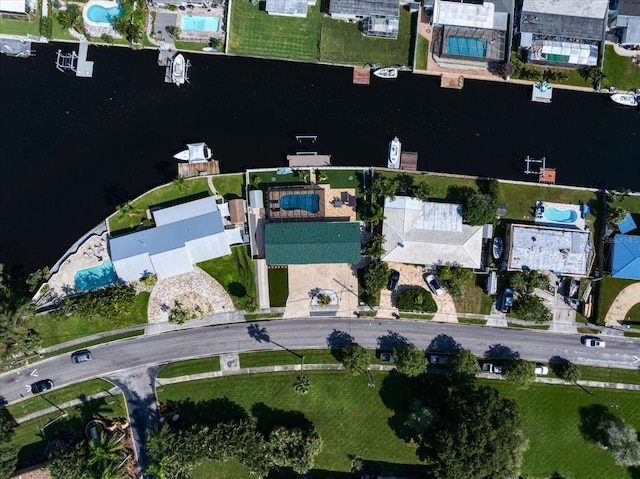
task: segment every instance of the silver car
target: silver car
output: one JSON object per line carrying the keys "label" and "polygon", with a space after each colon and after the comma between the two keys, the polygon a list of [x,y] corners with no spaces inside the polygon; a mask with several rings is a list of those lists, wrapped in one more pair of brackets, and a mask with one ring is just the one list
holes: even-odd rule
{"label": "silver car", "polygon": [[444,294],[444,291],[441,286],[435,275],[431,274],[430,274],[425,277],[425,280],[430,289],[433,293],[434,294],[439,296]]}
{"label": "silver car", "polygon": [[71,359],[72,363],[76,364],[88,361],[92,359],[92,356],[90,351],[86,349],[84,350],[80,350],[73,353],[72,352]]}

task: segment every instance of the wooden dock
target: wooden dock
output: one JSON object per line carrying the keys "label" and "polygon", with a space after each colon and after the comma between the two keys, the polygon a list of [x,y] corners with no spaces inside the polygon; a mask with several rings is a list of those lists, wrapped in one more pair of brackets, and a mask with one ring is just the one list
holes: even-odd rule
{"label": "wooden dock", "polygon": [[464,86],[464,77],[461,75],[453,74],[449,74],[443,73],[441,77],[441,88],[456,89],[462,89]]}
{"label": "wooden dock", "polygon": [[370,85],[370,68],[362,67],[354,67],[353,74],[353,84]]}
{"label": "wooden dock", "polygon": [[297,154],[295,155],[287,155],[288,166],[293,168],[300,167],[312,167],[331,166],[331,155],[305,154]]}
{"label": "wooden dock", "polygon": [[418,159],[418,152],[411,152],[401,151],[400,169],[406,171],[417,171]]}
{"label": "wooden dock", "polygon": [[218,160],[211,160],[211,161],[195,163],[178,163],[178,175],[184,176],[185,178],[201,176],[215,175],[220,173]]}

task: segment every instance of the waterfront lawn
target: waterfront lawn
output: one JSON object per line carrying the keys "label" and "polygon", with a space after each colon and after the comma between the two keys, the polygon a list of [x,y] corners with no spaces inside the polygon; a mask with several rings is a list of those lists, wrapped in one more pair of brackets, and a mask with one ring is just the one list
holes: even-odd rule
{"label": "waterfront lawn", "polygon": [[279,267],[277,268],[268,268],[269,294],[270,306],[275,308],[278,307],[285,307],[289,295],[288,280],[288,267]]}
{"label": "waterfront lawn", "polygon": [[175,44],[177,50],[182,51],[191,51],[202,52],[202,48],[211,46],[206,41],[200,42],[176,41]]}
{"label": "waterfront lawn", "polygon": [[236,199],[240,199],[244,197],[244,174],[235,174],[231,175],[212,176],[212,181],[217,191],[221,195],[227,200]]}
{"label": "waterfront lawn", "polygon": [[39,13],[32,21],[20,20],[6,19],[0,14],[0,33],[14,35],[25,36],[30,34],[36,36],[40,36],[39,27],[39,20],[40,16]]}
{"label": "waterfront lawn", "polygon": [[[131,202],[133,207],[137,210],[142,211],[142,218],[147,217],[144,213],[147,209],[153,206],[171,206],[193,200],[213,195],[209,188],[207,178],[192,178],[184,181],[185,188],[181,190],[175,185],[171,183],[150,191]],[[128,215],[117,212],[108,218],[110,233],[114,236],[127,233],[132,232],[131,219]]]}
{"label": "waterfront lawn", "polygon": [[60,417],[61,412],[54,412],[20,424],[15,429],[15,434],[10,442],[19,447],[19,467],[41,462],[45,459],[43,455],[48,443],[60,431],[73,429],[82,435],[85,421],[96,413],[108,418],[126,418],[127,414],[122,395],[92,400],[70,408],[66,408],[67,416],[47,426],[43,433],[39,430],[48,423]]}
{"label": "waterfront lawn", "polygon": [[612,45],[606,45],[605,49],[603,69],[606,76],[602,83],[607,86],[614,86],[622,91],[628,91],[636,88],[640,88],[640,66],[632,62],[632,57],[619,56],[615,51]]}
{"label": "waterfront lawn", "polygon": [[[53,19],[52,38],[58,40],[66,40],[74,42],[78,42],[78,40],[70,34],[68,28],[63,28],[57,20],[54,14]],[[63,51],[64,53],[64,48]]]}
{"label": "waterfront lawn", "polygon": [[170,378],[201,373],[220,371],[220,360],[219,356],[214,356],[212,357],[200,358],[170,363],[164,366],[158,374],[158,378]]}
{"label": "waterfront lawn", "polygon": [[[240,405],[257,417],[259,426],[269,420],[268,415],[294,417],[299,412],[317,428],[324,441],[323,451],[316,458],[315,469],[336,472],[349,472],[351,467],[350,455],[354,454],[368,460],[385,462],[390,465],[419,464],[414,447],[397,437],[389,423],[395,412],[391,409],[406,400],[406,388],[395,388],[385,387],[382,381],[389,375],[379,372],[372,372],[377,387],[369,389],[365,375],[353,376],[345,371],[308,371],[304,374],[311,378],[311,389],[307,395],[296,394],[292,386],[298,372],[293,371],[284,373],[272,373],[260,375],[226,377],[165,386],[159,394],[159,401],[193,401],[201,414],[207,414],[207,409],[217,406],[211,400],[224,398]],[[243,476],[219,476],[212,467],[210,478],[247,477]]]}
{"label": "waterfront lawn", "polygon": [[637,282],[633,280],[613,278],[609,276],[603,276],[603,279],[599,281],[598,290],[596,310],[597,314],[596,319],[596,324],[604,325],[606,315],[611,305],[619,293],[626,287]]}
{"label": "waterfront lawn", "polygon": [[640,214],[640,195],[632,195],[624,196],[621,194],[616,196],[616,198],[612,204],[611,202],[611,207],[622,207],[627,211],[633,214]]}
{"label": "waterfront lawn", "polygon": [[[277,174],[275,168],[274,170],[251,172],[249,176],[249,180],[251,184],[255,188],[263,190],[266,194],[267,189],[271,187],[282,186],[306,185],[309,182],[303,182],[300,177],[299,172],[294,170],[292,173],[282,174]],[[307,178],[310,178],[310,168],[303,168],[299,169],[307,172]],[[259,181],[255,180],[259,177]]]}
{"label": "waterfront lawn", "polygon": [[320,10],[321,2],[316,2],[316,5],[308,6],[307,18],[300,18],[270,15],[265,11],[263,1],[254,6],[248,1],[238,1],[232,3],[229,19],[229,39],[228,52],[234,54],[302,60],[316,62],[318,58],[318,47],[322,14]]}
{"label": "waterfront lawn", "polygon": [[415,58],[415,66],[416,70],[427,70],[427,66],[429,49],[429,41],[421,35],[418,35],[417,45],[416,49]]}
{"label": "waterfront lawn", "polygon": [[235,308],[239,310],[246,309],[250,306],[250,302],[255,302],[256,293],[255,289],[253,260],[251,259],[249,246],[243,246],[231,247],[232,254],[222,257],[209,260],[202,262],[197,265],[211,276],[216,279],[229,294],[233,302]]}
{"label": "waterfront lawn", "polygon": [[404,6],[400,10],[400,22],[398,38],[394,39],[369,37],[362,34],[359,23],[351,23],[333,19],[328,16],[322,18],[322,31],[320,43],[320,62],[355,65],[370,64],[393,65],[411,65],[410,50],[412,23],[412,16]]}
{"label": "waterfront lawn", "polygon": [[134,305],[130,314],[109,319],[105,318],[90,320],[76,315],[66,316],[50,314],[38,315],[30,319],[30,327],[36,330],[41,335],[43,348],[73,340],[79,338],[103,332],[147,323],[147,309],[150,293],[141,291],[136,297]]}
{"label": "waterfront lawn", "polygon": [[327,169],[319,168],[315,171],[319,172],[327,178],[326,180],[320,181],[317,174],[317,184],[330,184],[332,188],[336,189],[339,188],[355,188],[357,197],[361,197],[363,193],[363,170],[349,170]]}

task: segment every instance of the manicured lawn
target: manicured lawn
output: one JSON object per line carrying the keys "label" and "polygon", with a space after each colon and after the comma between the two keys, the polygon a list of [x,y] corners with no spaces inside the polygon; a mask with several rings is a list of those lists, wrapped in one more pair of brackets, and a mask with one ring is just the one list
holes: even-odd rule
{"label": "manicured lawn", "polygon": [[613,278],[609,276],[604,276],[602,280],[599,281],[597,303],[597,313],[596,320],[598,324],[603,324],[607,313],[611,305],[619,293],[626,287],[638,281]]}
{"label": "manicured lawn", "polygon": [[[142,218],[146,217],[145,212],[149,207],[162,205],[163,207],[175,205],[208,196],[212,194],[209,188],[208,183],[206,178],[185,179],[185,188],[182,192],[176,185],[168,184],[147,193],[132,202],[132,206],[136,209],[142,211]],[[138,217],[132,218],[127,215],[116,212],[108,219],[110,231],[112,235],[116,235],[131,232],[141,219]]]}
{"label": "manicured lawn", "polygon": [[175,44],[177,50],[182,51],[193,51],[202,52],[202,48],[210,46],[208,42],[194,42],[180,41],[176,41]]}
{"label": "manicured lawn", "polygon": [[270,307],[285,307],[289,292],[288,283],[288,270],[286,267],[272,268],[272,267],[268,269],[269,292]]}
{"label": "manicured lawn", "polygon": [[[68,28],[63,28],[54,18],[53,22],[52,35],[53,39],[58,39],[67,40],[75,42],[78,42],[78,40],[70,34]],[[71,49],[65,50],[63,47],[63,53],[65,52],[69,53]]]}
{"label": "manicured lawn", "polygon": [[194,479],[240,479],[252,477],[248,469],[236,461],[232,460],[227,462],[223,462],[205,461],[191,471],[191,478]]}
{"label": "manicured lawn", "polygon": [[317,171],[326,176],[328,180],[322,181],[319,180],[318,175],[316,176],[318,184],[330,184],[332,188],[356,188],[356,196],[361,196],[363,187],[363,170],[351,170],[325,169],[319,168]]}
{"label": "manicured lawn", "polygon": [[[73,400],[78,399],[112,389],[114,386],[110,383],[101,379],[95,379],[58,389],[55,388],[48,392],[35,396],[16,404],[6,407],[10,414],[16,419],[41,410]],[[33,383],[38,379],[34,378]],[[69,361],[70,366],[71,368],[71,361]]]}
{"label": "manicured lawn", "polygon": [[400,10],[400,22],[398,38],[394,39],[369,37],[362,34],[358,23],[350,23],[333,19],[327,16],[322,19],[322,30],[320,42],[320,62],[358,65],[369,64],[392,65],[411,65],[410,53],[411,23],[411,15],[403,6]]}
{"label": "manicured lawn", "polygon": [[149,292],[141,292],[136,297],[135,303],[130,314],[118,318],[94,320],[89,321],[85,318],[74,315],[67,317],[55,317],[51,314],[39,315],[31,319],[30,326],[42,336],[42,347],[46,347],[82,337],[135,325],[147,323],[147,308],[149,297]]}
{"label": "manicured lawn", "polygon": [[508,322],[508,327],[513,328],[525,329],[540,330],[547,330],[549,329],[549,325],[535,325],[537,324],[526,325]]}
{"label": "manicured lawn", "polygon": [[[338,362],[328,349],[319,349],[317,350],[295,350],[291,352],[285,350],[279,351],[271,351],[256,353],[246,353],[240,354],[240,367],[245,368],[279,365],[300,364],[300,359],[296,354],[304,356],[304,362],[307,364],[335,364]],[[374,356],[372,352],[371,356],[372,360]]]}
{"label": "manicured lawn", "polygon": [[321,2],[316,2],[315,6],[309,6],[307,18],[299,18],[269,15],[264,9],[264,2],[253,5],[248,1],[238,1],[232,3],[230,16],[229,45],[229,52],[235,54],[292,59],[305,60],[314,62],[318,60],[318,47],[322,14],[320,12]]}
{"label": "manicured lawn", "polygon": [[640,195],[632,195],[626,196],[618,195],[614,201],[614,202],[610,204],[611,206],[620,207],[624,208],[627,211],[636,214],[640,214]]}
{"label": "manicured lawn", "polygon": [[429,49],[429,41],[425,38],[419,34],[418,38],[415,56],[415,68],[418,70],[427,70],[428,55]]}
{"label": "manicured lawn", "polygon": [[454,302],[456,307],[456,311],[465,313],[488,314],[491,312],[491,307],[493,302],[492,298],[484,293],[484,283],[486,280],[486,276],[481,276],[473,274],[467,281],[462,282],[464,289],[464,295],[460,298],[454,298]]}
{"label": "manicured lawn", "polygon": [[585,366],[580,366],[582,373],[581,380],[588,380],[608,382],[614,382],[626,384],[640,384],[640,371],[636,370],[624,369],[608,368]]}
{"label": "manicured lawn", "polygon": [[231,249],[232,254],[224,257],[217,258],[200,263],[197,265],[218,281],[222,286],[230,295],[236,309],[246,309],[248,301],[255,301],[256,295],[254,277],[254,266],[250,254],[250,250],[248,246],[236,246]]}
{"label": "manicured lawn", "polygon": [[56,412],[22,423],[16,427],[12,442],[20,447],[19,456],[19,463],[24,465],[44,461],[43,453],[50,440],[60,431],[67,429],[72,429],[82,434],[86,420],[94,414],[99,414],[108,418],[126,418],[127,414],[122,396],[118,395],[113,397],[103,398],[88,402],[66,409],[67,416],[46,427],[43,434],[39,429],[45,426],[48,422],[60,417],[60,413]]}
{"label": "manicured lawn", "polygon": [[[266,192],[268,188],[278,186],[287,186],[307,184],[309,182],[302,182],[298,172],[295,171],[291,173],[281,174],[277,174],[276,170],[269,171],[251,172],[249,176],[250,182],[253,186],[258,188]],[[308,174],[309,169],[304,167]]]}
{"label": "manicured lawn", "polygon": [[[159,397],[160,401],[181,401],[187,399],[196,402],[225,397],[257,415],[259,427],[262,421],[270,421],[269,416],[273,414],[286,414],[285,411],[299,412],[316,426],[324,440],[324,450],[316,457],[315,468],[338,472],[349,472],[351,465],[350,454],[357,455],[371,461],[381,461],[397,465],[419,463],[414,447],[399,439],[389,425],[389,421],[394,415],[392,408],[405,399],[405,390],[383,386],[386,373],[372,373],[376,383],[376,388],[369,388],[364,375],[354,377],[348,372],[311,371],[306,373],[311,379],[311,388],[309,394],[302,396],[295,393],[292,387],[296,372],[230,377],[165,386]],[[246,476],[220,476],[212,468],[209,478],[246,478]],[[207,403],[197,405],[201,411],[207,408]]]}
{"label": "manicured lawn", "polygon": [[220,360],[218,356],[212,356],[214,357],[201,358],[176,362],[165,365],[159,373],[158,378],[169,378],[201,373],[219,371],[220,369]]}
{"label": "manicured lawn", "polygon": [[627,317],[630,322],[640,322],[640,297],[639,299],[639,303],[632,307],[630,311],[627,313]]}
{"label": "manicured lawn", "polygon": [[625,91],[640,88],[640,66],[634,64],[631,57],[626,57],[617,55],[612,45],[606,45],[605,50],[603,70],[607,77],[602,81],[603,86],[614,86],[620,90]]}
{"label": "manicured lawn", "polygon": [[[580,431],[582,425],[581,408],[587,408],[594,405],[603,406],[611,401],[620,405],[620,411],[608,409],[612,413],[618,415],[638,430],[640,426],[640,407],[638,403],[640,396],[638,392],[601,389],[589,389],[593,394],[603,399],[604,403],[600,402],[577,386],[566,386],[535,384],[524,390],[519,390],[504,381],[485,381],[481,383],[489,384],[497,389],[504,395],[517,401],[521,409],[525,434],[529,441],[529,445],[521,472],[523,477],[539,479],[553,477],[563,477],[567,479],[619,479],[637,477],[625,468],[615,464],[611,453],[594,442],[585,439]],[[586,410],[582,409],[582,415],[586,416]]]}
{"label": "manicured lawn", "polygon": [[414,181],[417,183],[423,181],[430,185],[433,189],[432,197],[435,199],[444,200],[448,200],[451,196],[450,188],[455,187],[468,187],[477,190],[476,180],[471,179],[457,178],[444,176],[432,175],[424,175],[414,174]]}
{"label": "manicured lawn", "polygon": [[232,175],[221,175],[212,177],[213,184],[219,194],[223,196],[227,200],[244,198],[244,174],[234,174]]}
{"label": "manicured lawn", "polygon": [[[3,19],[0,15],[0,32],[7,34],[25,36],[29,34],[39,36],[40,34],[39,30],[40,12],[39,12],[32,21]],[[54,22],[54,24],[58,22]]]}

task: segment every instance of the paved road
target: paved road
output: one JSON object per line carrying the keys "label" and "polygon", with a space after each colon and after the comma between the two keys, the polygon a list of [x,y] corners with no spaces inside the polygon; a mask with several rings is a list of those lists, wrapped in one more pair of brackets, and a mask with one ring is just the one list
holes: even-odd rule
{"label": "paved road", "polygon": [[640,357],[640,342],[627,338],[607,338],[607,347],[603,349],[586,348],[580,344],[579,335],[551,334],[541,331],[495,328],[402,320],[386,320],[363,318],[355,319],[316,319],[274,320],[266,322],[229,324],[140,336],[92,347],[93,361],[72,366],[68,354],[44,360],[27,367],[0,375],[0,396],[10,404],[31,395],[27,386],[38,379],[52,379],[60,387],[92,378],[113,376],[130,369],[178,360],[230,352],[242,352],[288,348],[326,348],[331,337],[335,346],[348,335],[365,347],[392,347],[398,334],[419,347],[447,352],[451,342],[447,336],[479,355],[496,356],[508,354],[510,350],[519,352],[521,357],[535,361],[547,361],[557,355],[579,364],[634,369],[640,366],[640,362],[635,362],[634,356]]}

